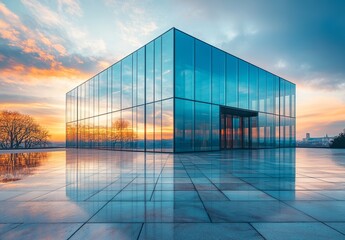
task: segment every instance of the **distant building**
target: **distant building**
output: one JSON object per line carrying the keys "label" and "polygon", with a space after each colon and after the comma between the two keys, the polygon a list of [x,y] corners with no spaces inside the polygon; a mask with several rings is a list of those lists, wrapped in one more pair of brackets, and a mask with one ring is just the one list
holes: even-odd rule
{"label": "distant building", "polygon": [[311,137],[310,133],[306,133],[306,137],[301,141],[297,141],[297,146],[304,147],[329,147],[329,146],[331,142],[334,138],[335,137],[329,137],[327,133],[325,136],[326,137]]}

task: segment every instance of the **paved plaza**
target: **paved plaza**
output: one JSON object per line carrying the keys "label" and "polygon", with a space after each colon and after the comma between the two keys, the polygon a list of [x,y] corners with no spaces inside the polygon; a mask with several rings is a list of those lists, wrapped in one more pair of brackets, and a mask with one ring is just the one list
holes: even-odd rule
{"label": "paved plaza", "polygon": [[160,154],[137,152],[121,152],[101,150],[78,150],[74,149],[39,152],[18,152],[14,154],[7,152],[0,152],[0,239],[199,239],[345,239],[345,150],[284,148],[280,149],[246,150],[177,154]]}

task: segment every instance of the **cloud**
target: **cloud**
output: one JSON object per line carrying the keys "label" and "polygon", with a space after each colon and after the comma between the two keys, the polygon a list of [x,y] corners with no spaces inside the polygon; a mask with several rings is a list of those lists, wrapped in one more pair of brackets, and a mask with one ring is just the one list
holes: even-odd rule
{"label": "cloud", "polygon": [[77,0],[58,0],[58,6],[59,12],[66,12],[72,16],[76,16],[81,17],[83,14],[83,12],[79,4],[79,1]]}
{"label": "cloud", "polygon": [[[23,0],[24,5],[31,11],[34,18],[24,24],[19,17],[8,9],[4,4],[0,3],[0,39],[2,39],[0,46],[0,68],[2,72],[1,79],[6,82],[17,81],[31,81],[39,79],[48,79],[56,77],[61,77],[74,79],[89,76],[102,67],[105,61],[102,57],[105,46],[101,40],[99,44],[95,44],[91,41],[81,41],[81,39],[87,38],[87,33],[80,31],[76,31],[72,34],[66,33],[75,28],[72,24],[66,22],[63,17],[58,15],[47,7],[34,0]],[[26,26],[33,21],[38,21],[39,25],[30,26]],[[62,31],[69,37],[62,39]],[[95,52],[89,50],[84,54],[85,48],[90,49],[94,49]],[[62,1],[66,5],[70,1]],[[84,44],[79,44],[79,42],[84,42]],[[72,4],[71,7],[77,7]],[[45,30],[47,26],[49,31]],[[63,28],[67,25],[67,29]],[[90,45],[99,47],[91,47]],[[43,19],[41,15],[44,15]],[[78,45],[78,47],[73,46]]]}
{"label": "cloud", "polygon": [[[238,1],[192,1],[176,1],[174,5],[179,9],[184,8],[180,11],[170,10],[176,13],[175,22],[184,30],[233,54],[301,85],[314,89],[323,88],[328,91],[333,91],[337,89],[345,89],[345,70],[344,66],[345,58],[345,19],[342,12],[345,6],[344,1],[332,1],[320,0],[316,5],[314,1],[288,1],[284,0],[278,1],[252,1],[248,0]],[[192,13],[185,18],[185,13]],[[199,14],[194,14],[194,9]]]}
{"label": "cloud", "polygon": [[113,9],[114,19],[115,17],[116,26],[120,33],[121,38],[126,42],[136,47],[141,46],[143,38],[151,37],[153,32],[155,32],[158,28],[157,24],[152,14],[150,14],[149,9],[152,9],[152,3],[145,1],[139,1],[141,2],[131,0],[125,1],[113,1],[109,0],[105,3]]}
{"label": "cloud", "polygon": [[30,104],[43,102],[47,102],[47,100],[49,99],[35,96],[30,96],[15,94],[1,94],[0,97],[0,104],[5,104],[3,103],[10,104],[16,104],[25,102],[26,104]]}

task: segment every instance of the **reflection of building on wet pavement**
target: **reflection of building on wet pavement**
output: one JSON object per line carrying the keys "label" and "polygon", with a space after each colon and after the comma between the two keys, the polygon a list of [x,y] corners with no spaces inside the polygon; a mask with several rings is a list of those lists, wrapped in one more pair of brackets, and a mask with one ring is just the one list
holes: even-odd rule
{"label": "reflection of building on wet pavement", "polygon": [[224,195],[221,191],[242,190],[248,191],[256,190],[255,185],[269,189],[278,189],[291,190],[295,189],[295,149],[291,148],[283,148],[285,149],[249,151],[242,150],[193,154],[174,155],[168,154],[136,152],[121,152],[86,150],[68,150],[66,156],[66,195],[76,201],[154,201],[175,200],[184,199],[183,195],[197,197],[205,191],[216,191],[211,194]]}

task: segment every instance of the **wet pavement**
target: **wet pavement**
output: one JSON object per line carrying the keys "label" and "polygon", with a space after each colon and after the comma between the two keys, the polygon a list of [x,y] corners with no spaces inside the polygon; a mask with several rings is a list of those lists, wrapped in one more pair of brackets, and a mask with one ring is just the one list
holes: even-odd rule
{"label": "wet pavement", "polygon": [[160,154],[136,152],[120,152],[100,150],[80,150],[72,149],[55,151],[33,152],[0,153],[0,239],[249,239],[345,239],[345,149],[287,149],[243,150],[180,154]]}

